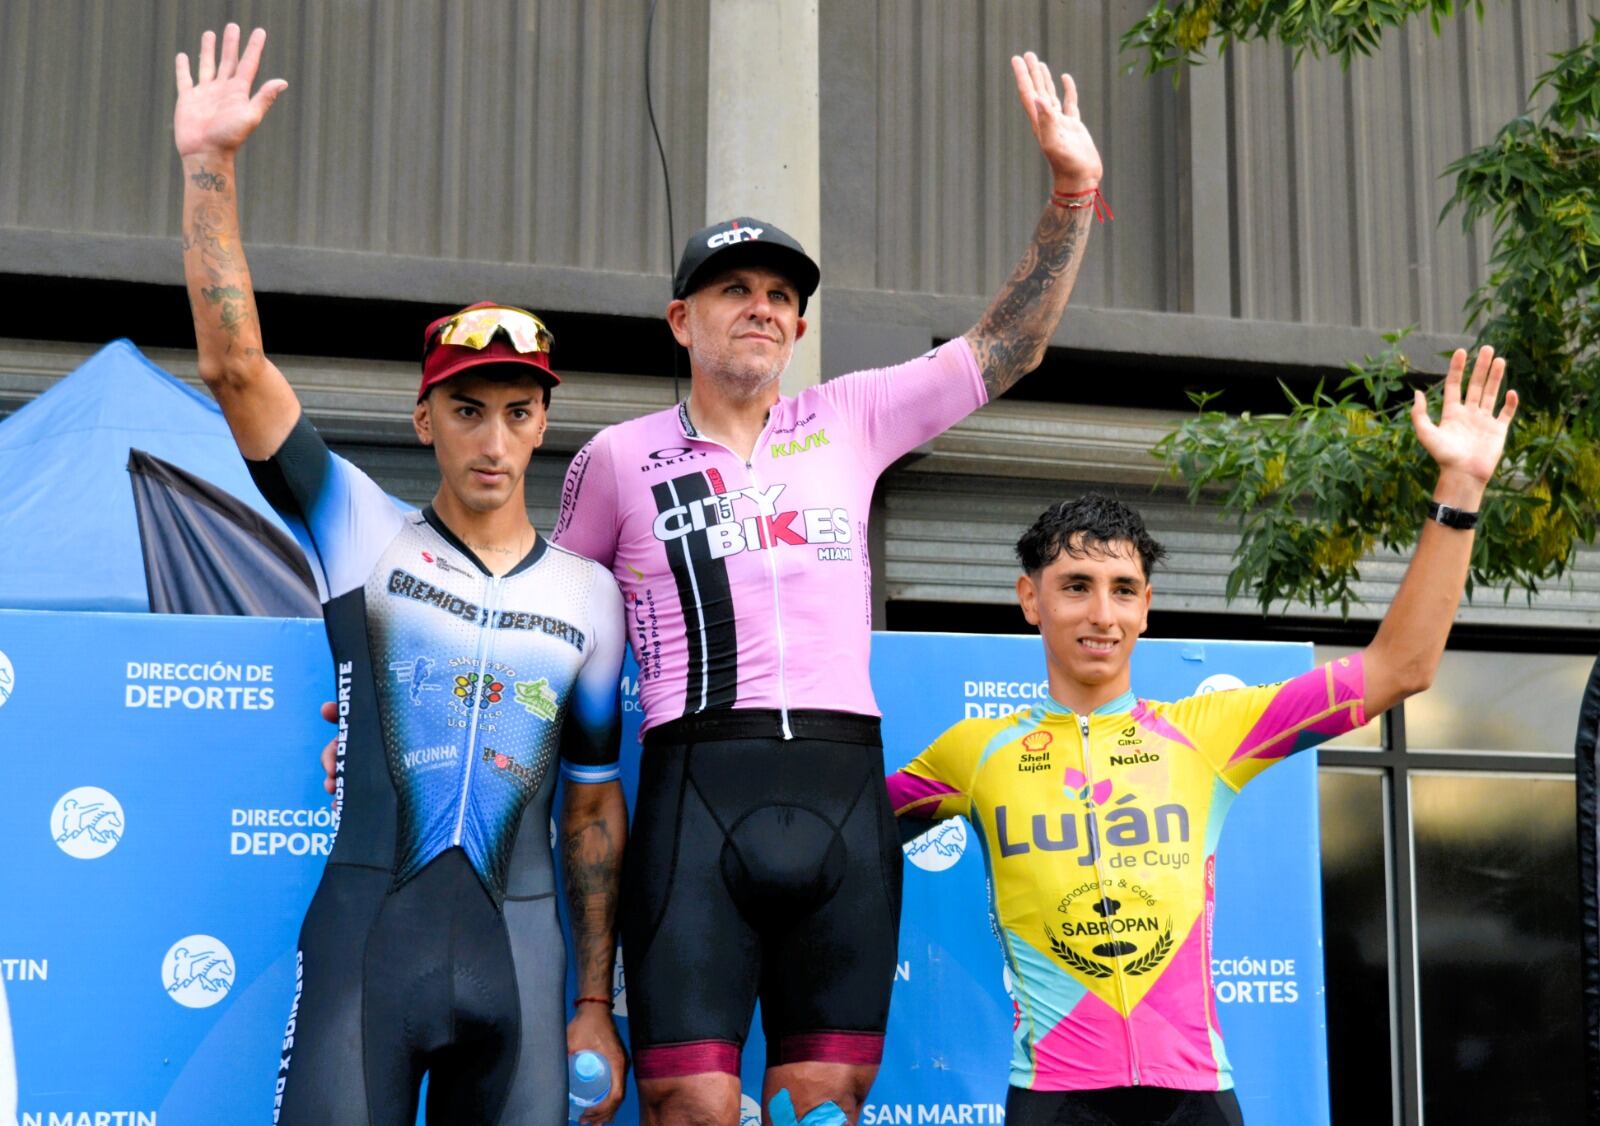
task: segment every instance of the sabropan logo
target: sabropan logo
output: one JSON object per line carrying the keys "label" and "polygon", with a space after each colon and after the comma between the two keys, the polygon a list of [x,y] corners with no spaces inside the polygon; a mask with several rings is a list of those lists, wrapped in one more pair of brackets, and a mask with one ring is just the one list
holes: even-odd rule
{"label": "sabropan logo", "polygon": [[904,854],[916,866],[926,871],[935,872],[947,870],[959,861],[967,846],[968,837],[965,823],[956,817],[940,822],[904,846]]}
{"label": "sabropan logo", "polygon": [[110,852],[121,841],[125,826],[125,815],[122,807],[113,795],[99,787],[83,786],[69,791],[57,800],[51,814],[50,831],[53,840],[64,853],[77,859],[97,859]]}
{"label": "sabropan logo", "polygon": [[179,1004],[191,1008],[205,1008],[216,1004],[227,996],[236,978],[236,970],[232,953],[224,943],[211,935],[193,934],[180,939],[170,947],[162,963],[162,980],[168,995]]}

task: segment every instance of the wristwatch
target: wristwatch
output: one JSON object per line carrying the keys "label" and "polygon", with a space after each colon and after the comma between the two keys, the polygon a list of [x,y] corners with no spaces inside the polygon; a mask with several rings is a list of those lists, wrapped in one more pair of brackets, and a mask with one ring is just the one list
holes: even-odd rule
{"label": "wristwatch", "polygon": [[1460,530],[1469,530],[1475,527],[1479,517],[1479,511],[1466,511],[1430,500],[1427,511],[1428,517],[1447,527]]}

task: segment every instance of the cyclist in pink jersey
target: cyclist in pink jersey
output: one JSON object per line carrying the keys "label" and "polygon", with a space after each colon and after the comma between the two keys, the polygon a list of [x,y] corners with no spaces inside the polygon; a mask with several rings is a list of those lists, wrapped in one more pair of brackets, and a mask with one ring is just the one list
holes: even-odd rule
{"label": "cyclist in pink jersey", "polygon": [[[1441,422],[1432,423],[1419,390],[1412,415],[1418,438],[1440,468],[1433,501],[1408,572],[1368,648],[1278,685],[1220,691],[1169,703],[1137,699],[1132,692],[1129,661],[1152,602],[1151,571],[1162,554],[1136,512],[1114,500],[1091,496],[1050,508],[1018,542],[1018,600],[1043,637],[1049,699],[1012,717],[968,719],[950,728],[887,783],[898,816],[916,824],[965,815],[983,842],[991,905],[1018,1004],[1006,1115],[1008,1126],[1236,1126],[1243,1122],[1212,996],[1210,973],[1216,842],[1237,790],[1278,761],[1358,726],[1432,683],[1468,574],[1477,509],[1499,460],[1517,401],[1513,390],[1495,412],[1505,364],[1483,348],[1462,396],[1466,352],[1456,351],[1447,371]],[[1170,857],[1193,849],[1195,863],[1173,864]],[[1048,770],[1030,768],[1055,756]]]}
{"label": "cyclist in pink jersey", "polygon": [[635,1065],[647,1123],[730,1123],[739,1121],[739,1056],[759,996],[768,1048],[763,1102],[787,1088],[800,1115],[831,1099],[854,1121],[878,1068],[896,954],[901,858],[883,779],[878,714],[868,678],[870,606],[866,515],[877,478],[892,462],[1001,393],[1037,365],[1067,303],[1094,214],[1101,213],[1101,160],[1079,116],[1075,85],[1030,54],[1012,60],[1018,94],[1055,183],[1024,258],[974,329],[899,367],[849,374],[786,398],[777,382],[806,328],[803,311],[820,273],[800,245],[769,222],[746,217],[712,225],[690,237],[675,275],[668,325],[690,356],[691,395],[678,407],[605,429],[575,457],[564,485],[555,542],[610,567],[624,594],[631,643],[640,667],[645,746],[622,905]]}

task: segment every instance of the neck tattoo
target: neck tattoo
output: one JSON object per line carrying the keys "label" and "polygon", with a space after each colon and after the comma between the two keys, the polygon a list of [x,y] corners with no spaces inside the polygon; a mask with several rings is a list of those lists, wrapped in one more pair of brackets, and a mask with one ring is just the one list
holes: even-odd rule
{"label": "neck tattoo", "polygon": [[[527,547],[523,546],[526,537],[526,533],[519,533],[516,547],[497,546],[468,540],[463,541],[478,554],[487,553],[502,556],[515,557],[519,558],[526,553]],[[527,545],[531,547],[531,542]]]}

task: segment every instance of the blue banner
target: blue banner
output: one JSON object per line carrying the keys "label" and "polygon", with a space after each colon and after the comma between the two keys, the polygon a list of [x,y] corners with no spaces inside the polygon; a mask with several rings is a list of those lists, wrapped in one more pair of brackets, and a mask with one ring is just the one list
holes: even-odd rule
{"label": "blue banner", "polygon": [[[329,735],[316,710],[333,680],[320,622],[0,611],[0,744],[8,783],[0,794],[0,903],[0,971],[11,1007],[21,1126],[228,1126],[265,1121],[270,1111],[293,982],[295,937],[331,842],[331,813],[313,754]],[[1241,1101],[1250,1126],[1327,1123],[1315,762],[1308,754],[1271,769],[1234,803],[1219,853],[1215,989]],[[989,927],[981,853],[961,822],[946,823],[908,847],[904,919],[884,1065],[862,1123],[988,1123],[1001,1121],[1013,1014],[998,947]],[[1046,691],[1037,639],[881,633],[874,638],[873,668],[890,768],[903,764],[953,721],[1025,708]],[[1311,667],[1310,646],[1142,641],[1135,655],[1134,690],[1150,699],[1283,679]],[[764,1049],[757,1019],[744,1055],[745,1120],[756,1115]],[[624,784],[632,805],[638,718],[631,668],[625,683]],[[622,966],[613,989],[625,1030],[627,999]],[[638,1122],[632,1092],[617,1121]]]}

